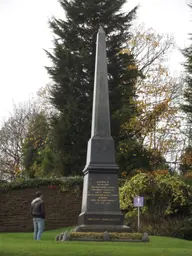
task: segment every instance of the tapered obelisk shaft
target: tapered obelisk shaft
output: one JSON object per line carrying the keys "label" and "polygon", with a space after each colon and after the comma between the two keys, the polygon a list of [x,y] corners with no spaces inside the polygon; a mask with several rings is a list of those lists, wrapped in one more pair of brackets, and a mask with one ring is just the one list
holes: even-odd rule
{"label": "tapered obelisk shaft", "polygon": [[85,172],[89,169],[100,169],[98,170],[107,169],[117,169],[117,166],[115,162],[115,152],[114,141],[111,136],[110,117],[109,98],[108,81],[107,64],[106,47],[105,32],[101,26],[97,34],[96,50],[95,61],[95,67],[94,90],[93,102],[92,117],[92,122],[91,137],[88,143],[87,155],[87,159],[86,164],[84,171]]}
{"label": "tapered obelisk shaft", "polygon": [[95,70],[94,91],[93,104],[92,123],[92,127],[91,136],[97,136],[106,137],[111,135],[110,120],[109,99],[108,85],[107,72],[107,65],[106,46],[105,33],[102,27],[100,27],[97,36],[96,58],[95,63]]}
{"label": "tapered obelisk shaft", "polygon": [[93,100],[92,123],[91,137],[88,143],[87,154],[87,160],[86,165],[83,171],[84,173],[84,177],[82,201],[82,205],[81,212],[78,219],[78,226],[75,230],[79,232],[102,232],[106,231],[113,232],[126,232],[130,230],[130,228],[124,225],[124,216],[120,210],[118,182],[118,167],[115,161],[115,150],[114,141],[111,136],[110,121],[109,98],[107,67],[105,33],[101,26],[97,35],[97,39],[95,69],[94,93]]}

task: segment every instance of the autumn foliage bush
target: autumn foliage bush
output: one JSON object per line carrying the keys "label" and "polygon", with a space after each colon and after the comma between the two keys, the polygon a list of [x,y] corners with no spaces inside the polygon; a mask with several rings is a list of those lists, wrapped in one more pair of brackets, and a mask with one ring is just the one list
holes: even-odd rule
{"label": "autumn foliage bush", "polygon": [[[112,232],[107,233],[109,234],[110,239],[124,239],[141,240],[142,238],[143,233],[124,233]],[[104,233],[100,232],[70,232],[69,236],[71,237],[69,238],[81,238],[98,239],[103,239]]]}
{"label": "autumn foliage bush", "polygon": [[135,223],[137,223],[137,208],[134,207],[133,202],[135,196],[139,195],[144,197],[144,207],[141,208],[141,221],[143,226],[147,232],[152,235],[164,235],[177,236],[181,237],[181,233],[177,232],[183,228],[187,232],[191,230],[192,234],[192,223],[191,219],[192,207],[192,187],[187,184],[177,176],[173,176],[166,171],[159,170],[151,173],[139,173],[126,182],[120,189],[120,198],[121,208],[126,212],[125,216],[126,222],[134,228]]}

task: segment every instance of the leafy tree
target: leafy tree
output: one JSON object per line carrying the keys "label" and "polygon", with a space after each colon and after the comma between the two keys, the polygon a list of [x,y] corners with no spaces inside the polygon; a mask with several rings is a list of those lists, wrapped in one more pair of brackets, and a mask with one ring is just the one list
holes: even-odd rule
{"label": "leafy tree", "polygon": [[22,161],[24,168],[23,176],[24,175],[30,178],[52,176],[56,173],[56,169],[57,165],[55,160],[55,156],[51,141],[51,134],[50,125],[48,120],[44,112],[39,112],[41,113],[36,114],[30,122],[28,128],[27,135],[24,141],[22,151],[23,149],[23,154]]}
{"label": "leafy tree", "polygon": [[[185,79],[186,85],[184,93],[184,101],[186,101],[182,104],[182,108],[185,113],[186,113],[187,117],[187,134],[189,141],[189,146],[191,146],[192,140],[192,43],[187,47],[182,51],[182,52],[185,58],[185,62],[184,66],[186,73]],[[192,35],[190,32],[190,40],[192,40]],[[192,1],[190,5],[189,3],[189,7],[192,8]]]}
{"label": "leafy tree", "polygon": [[50,84],[46,84],[46,85],[40,88],[37,92],[37,100],[39,104],[41,110],[47,117],[47,118],[51,119],[52,116],[57,116],[59,112],[51,103],[50,100],[50,91],[51,87]]}
{"label": "leafy tree", "polygon": [[192,147],[187,147],[181,156],[181,160],[180,167],[181,173],[186,176],[192,176]]}
{"label": "leafy tree", "polygon": [[[55,108],[59,111],[59,115],[53,118],[55,145],[56,150],[59,154],[63,174],[68,175],[81,174],[84,164],[85,166],[87,142],[90,136],[94,78],[95,50],[96,34],[100,25],[102,25],[106,33],[108,65],[108,73],[110,100],[111,115],[112,119],[112,135],[116,141],[117,155],[121,154],[119,145],[126,140],[129,145],[135,148],[140,147],[133,135],[132,130],[130,133],[131,140],[128,141],[126,137],[120,133],[121,125],[137,114],[136,108],[134,100],[135,96],[135,84],[138,73],[136,69],[132,70],[131,66],[135,65],[133,54],[121,53],[121,51],[131,35],[129,31],[132,21],[135,16],[137,8],[135,8],[127,14],[120,10],[126,0],[75,0],[71,1],[65,0],[60,0],[61,6],[65,12],[66,16],[65,20],[54,18],[49,22],[50,26],[54,35],[54,48],[52,53],[46,51],[48,56],[52,62],[52,66],[47,68],[48,73],[54,82],[51,88],[51,102]],[[124,159],[117,158],[121,169]]]}
{"label": "leafy tree", "polygon": [[[139,134],[140,139],[143,144],[147,149],[155,154],[159,153],[162,156],[166,157],[166,160],[170,163],[173,168],[178,168],[177,164],[179,156],[184,146],[183,137],[181,133],[182,120],[182,114],[179,107],[180,93],[181,86],[180,79],[171,77],[167,68],[160,64],[157,69],[151,73],[148,71],[148,77],[143,80],[140,84],[138,91],[137,107],[140,114],[137,118],[133,119],[127,125],[135,127],[136,134]],[[178,143],[180,146],[178,149]]]}
{"label": "leafy tree", "polygon": [[35,101],[34,102],[30,101],[25,102],[21,104],[13,104],[13,111],[10,116],[3,124],[0,130],[0,175],[2,179],[7,179],[14,180],[18,174],[22,172],[23,168],[22,161],[22,152],[23,142],[27,134],[28,125],[33,116],[38,113],[39,109]]}
{"label": "leafy tree", "polygon": [[[182,121],[178,103],[180,92],[180,79],[171,76],[166,66],[167,56],[170,51],[175,47],[174,40],[171,36],[159,34],[152,29],[147,29],[142,25],[133,28],[133,37],[127,42],[127,46],[122,52],[131,53],[136,57],[136,65],[131,67],[133,69],[138,69],[142,76],[138,77],[136,87],[136,93],[138,96],[136,99],[137,111],[138,115],[134,116],[122,125],[121,132],[125,134],[129,131],[132,130],[137,139],[145,150],[142,150],[143,159],[142,168],[148,170],[162,168],[166,168],[164,156],[168,159],[169,163],[176,162],[177,156],[180,152],[177,148],[177,144],[180,143],[180,147],[184,145],[183,140],[180,135],[181,121]],[[128,158],[128,148],[126,142],[121,147],[122,152],[121,156],[125,154]],[[135,160],[137,161],[136,155],[139,153],[135,149]]]}
{"label": "leafy tree", "polygon": [[142,73],[142,77],[137,80],[137,87],[139,87],[143,80],[143,78],[147,78],[153,72],[159,69],[159,65],[166,62],[168,58],[169,54],[175,47],[175,42],[173,37],[168,34],[161,34],[157,33],[154,29],[150,28],[146,28],[144,24],[140,24],[140,25],[132,27],[131,31],[133,35],[127,43],[123,51],[134,55],[136,60],[136,66],[141,73]]}

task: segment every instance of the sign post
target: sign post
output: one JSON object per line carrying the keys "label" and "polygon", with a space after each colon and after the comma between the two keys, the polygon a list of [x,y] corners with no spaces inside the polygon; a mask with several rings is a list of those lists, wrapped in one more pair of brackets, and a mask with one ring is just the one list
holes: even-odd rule
{"label": "sign post", "polygon": [[138,209],[138,233],[140,229],[140,207],[143,207],[144,205],[144,197],[143,197],[138,196],[134,197],[134,207],[137,207]]}

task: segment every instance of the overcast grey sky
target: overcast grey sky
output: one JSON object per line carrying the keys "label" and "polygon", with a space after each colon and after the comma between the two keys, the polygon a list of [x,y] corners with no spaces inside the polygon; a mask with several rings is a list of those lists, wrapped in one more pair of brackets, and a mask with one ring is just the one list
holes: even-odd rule
{"label": "overcast grey sky", "polygon": [[[48,20],[51,16],[64,17],[64,14],[57,0],[0,0],[0,121],[7,117],[12,108],[12,101],[17,102],[27,100],[31,94],[35,94],[39,88],[47,84],[49,79],[44,66],[49,63],[43,49],[50,49],[52,46],[52,40],[53,36],[48,26]],[[138,4],[140,4],[140,8],[137,15],[137,23],[143,23],[148,27],[154,28],[157,32],[164,33],[171,33],[175,38],[177,45],[182,48],[188,44],[188,33],[192,33],[192,13],[187,4],[190,0],[128,0],[124,7],[124,11],[128,11]],[[183,59],[178,50],[171,57],[170,62],[170,66],[173,71],[179,72],[181,68],[179,64]]]}

